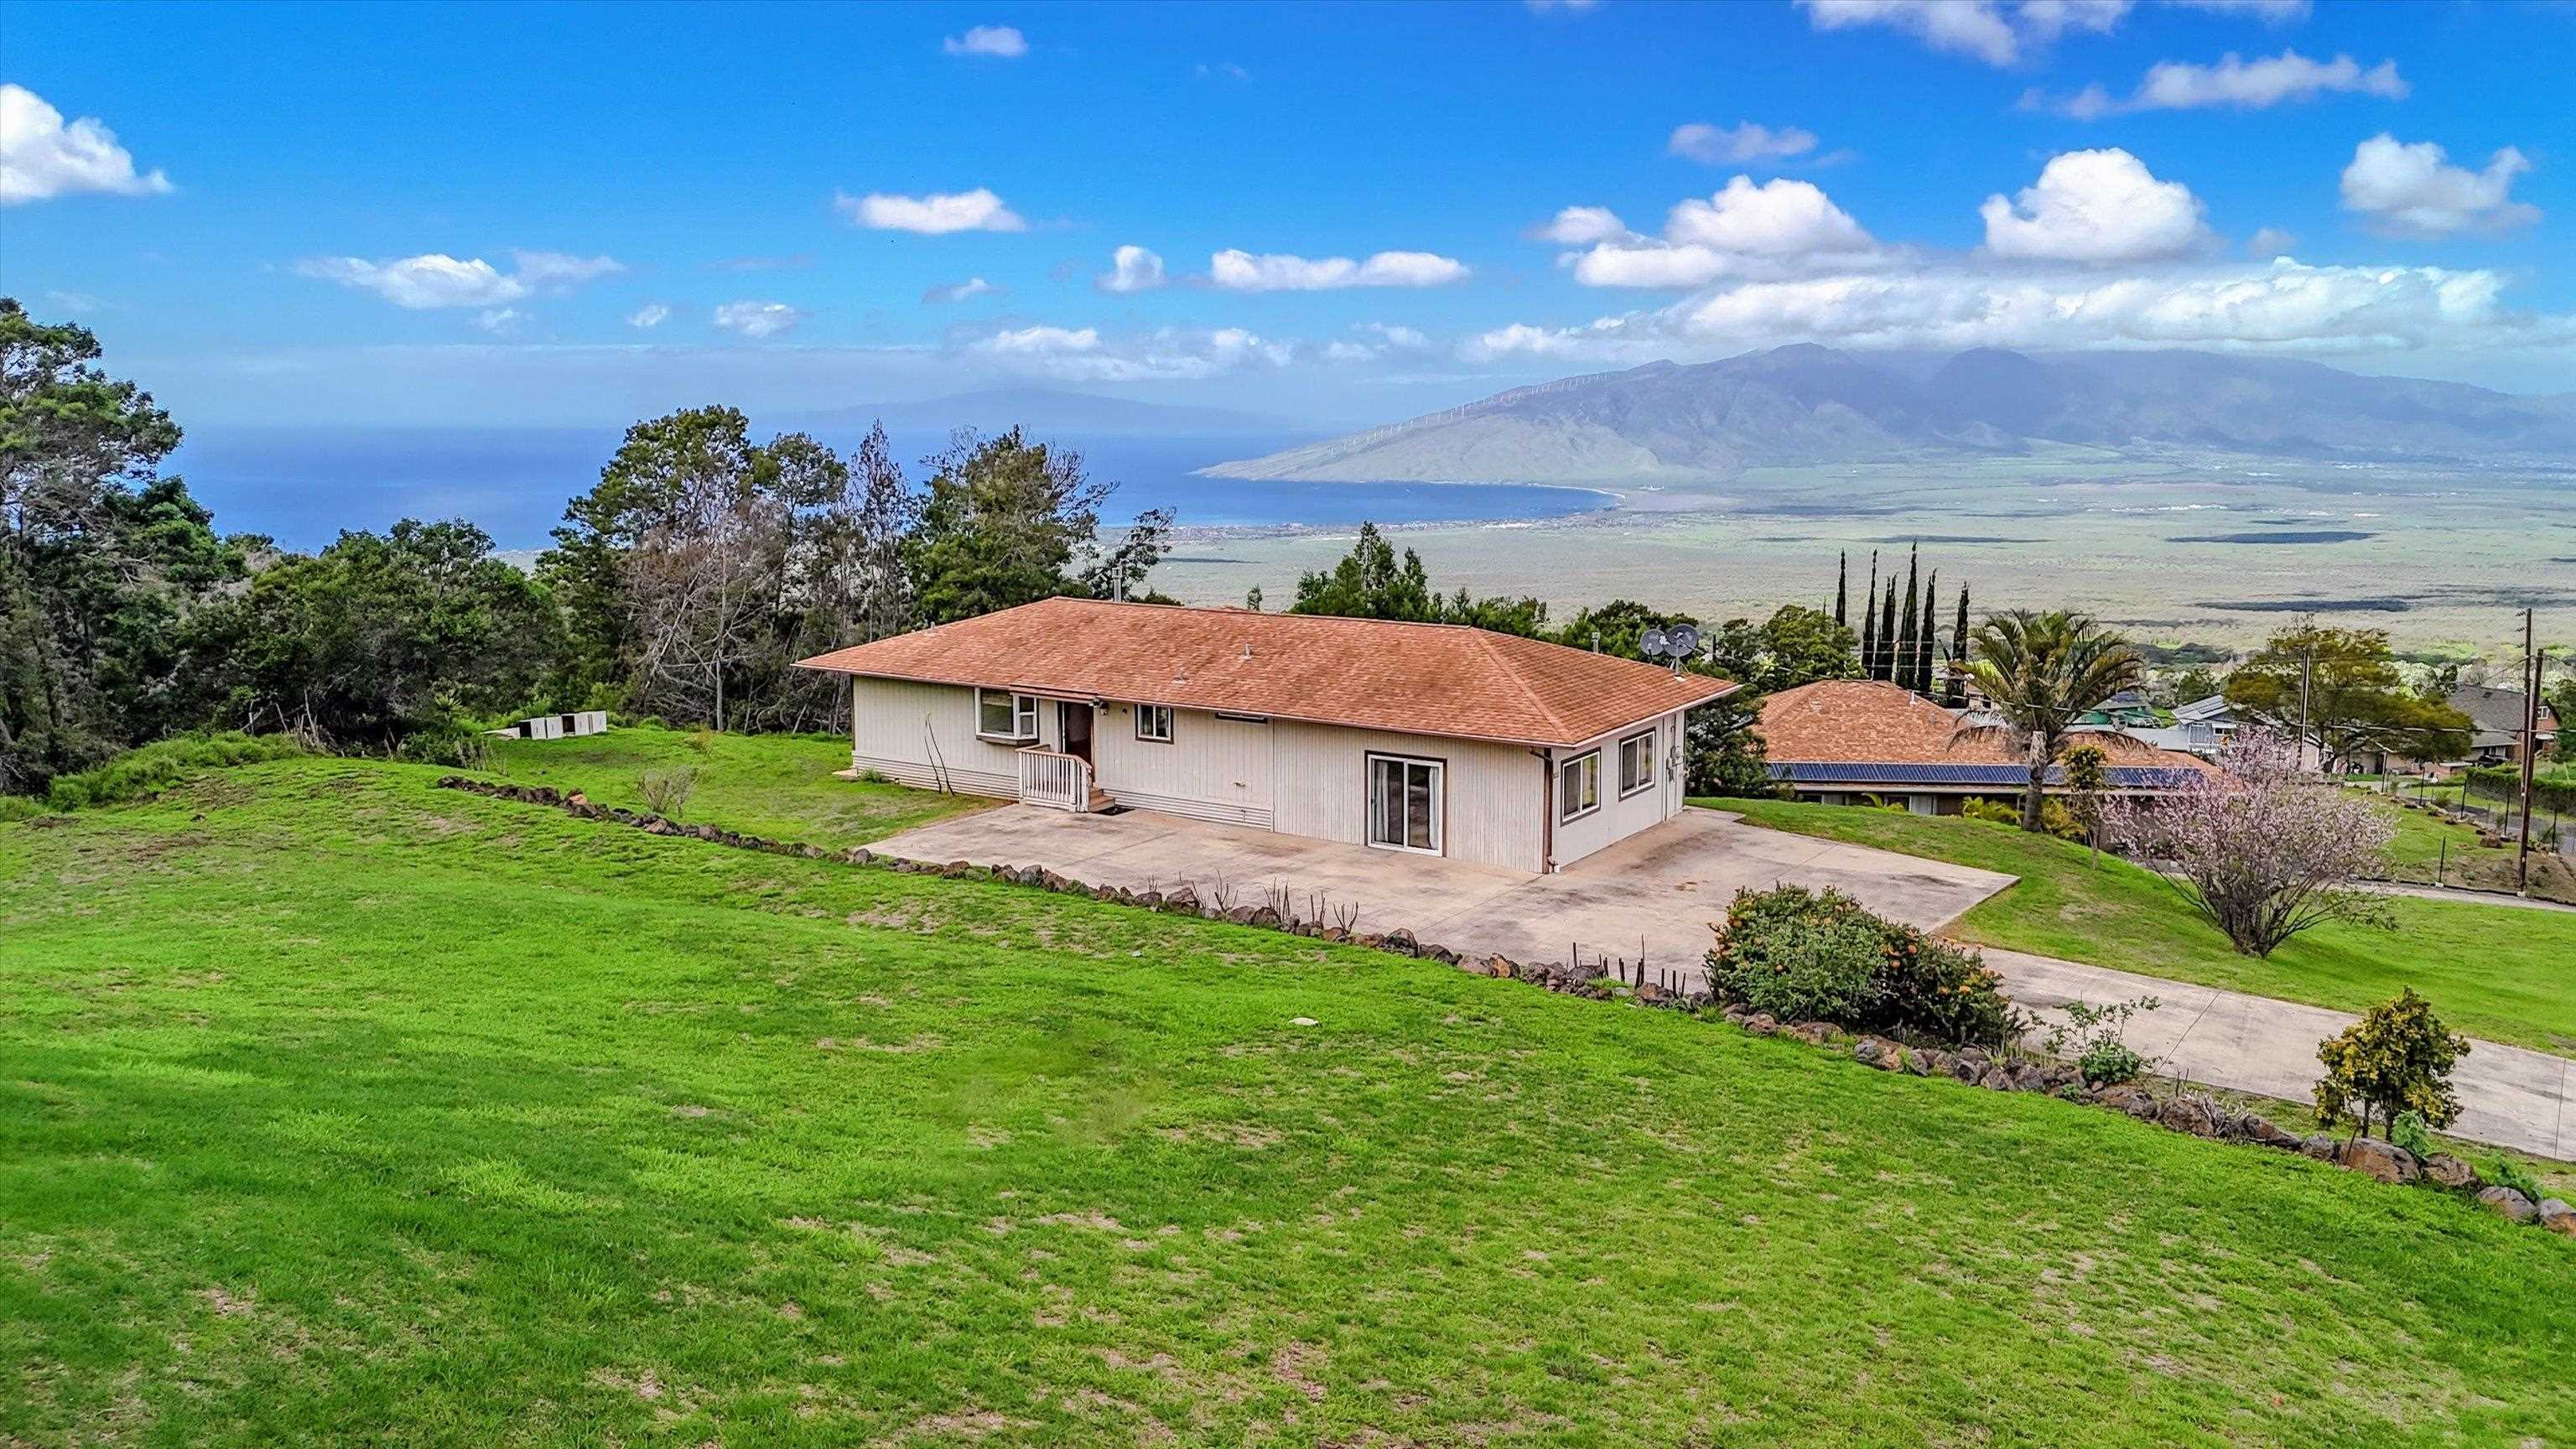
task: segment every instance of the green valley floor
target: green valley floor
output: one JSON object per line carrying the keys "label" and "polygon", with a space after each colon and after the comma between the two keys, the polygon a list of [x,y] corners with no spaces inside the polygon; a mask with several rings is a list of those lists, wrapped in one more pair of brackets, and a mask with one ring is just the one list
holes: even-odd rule
{"label": "green valley floor", "polygon": [[200,776],[152,802],[0,825],[0,1426],[23,1444],[1326,1445],[2504,1445],[2576,1439],[2576,1249],[2437,1193],[2391,1189],[2301,1158],[2196,1140],[2060,1101],[1872,1072],[1793,1043],[1284,936],[1041,893],[736,851],[431,788],[435,769],[294,759]]}

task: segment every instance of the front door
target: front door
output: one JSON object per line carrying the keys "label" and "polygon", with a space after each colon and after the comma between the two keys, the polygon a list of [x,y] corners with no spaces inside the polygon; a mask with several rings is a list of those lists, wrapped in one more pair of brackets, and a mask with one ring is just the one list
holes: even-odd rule
{"label": "front door", "polygon": [[1367,787],[1367,842],[1370,846],[1436,855],[1443,852],[1444,766],[1438,761],[1389,756],[1368,756]]}
{"label": "front door", "polygon": [[1063,742],[1062,751],[1090,763],[1094,760],[1092,746],[1094,711],[1089,705],[1066,702],[1059,702],[1060,734]]}

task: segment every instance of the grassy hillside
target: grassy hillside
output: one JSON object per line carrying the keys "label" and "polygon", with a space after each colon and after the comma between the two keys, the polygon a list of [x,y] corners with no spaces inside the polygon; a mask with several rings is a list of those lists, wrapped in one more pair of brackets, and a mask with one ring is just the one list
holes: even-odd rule
{"label": "grassy hillside", "polygon": [[2162,878],[2107,855],[2093,868],[2083,847],[1989,822],[1794,802],[1721,800],[1702,803],[1741,813],[1754,824],[2016,874],[2020,882],[1969,911],[1951,930],[1965,940],[2347,1010],[2360,1011],[2410,985],[2429,998],[2453,1028],[2484,1038],[2576,1056],[2576,914],[2410,898],[2391,898],[2395,932],[2336,924],[2299,936],[2264,961],[2241,955]]}
{"label": "grassy hillside", "polygon": [[205,777],[151,803],[0,827],[0,1420],[14,1443],[94,1444],[1964,1444],[2078,1446],[2517,1443],[2576,1437],[2576,1250],[2433,1193],[2391,1190],[2299,1158],[2207,1143],[2056,1101],[1876,1074],[1793,1044],[1295,939],[1032,892],[740,852],[429,788],[433,769],[299,759]]}

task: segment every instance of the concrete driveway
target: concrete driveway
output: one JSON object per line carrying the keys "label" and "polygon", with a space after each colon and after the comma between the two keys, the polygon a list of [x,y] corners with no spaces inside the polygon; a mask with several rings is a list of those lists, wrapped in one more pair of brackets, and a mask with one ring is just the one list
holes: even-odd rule
{"label": "concrete driveway", "polygon": [[1716,921],[1739,888],[1787,884],[1840,888],[1877,913],[1925,928],[1938,927],[2012,882],[2013,876],[1747,826],[1731,813],[1694,809],[1549,876],[1142,812],[1086,816],[1015,805],[938,822],[873,843],[870,849],[918,860],[1042,866],[1090,884],[1165,891],[1188,882],[1205,901],[1224,891],[1236,905],[1261,903],[1275,887],[1289,892],[1293,915],[1336,923],[1353,907],[1359,932],[1409,928],[1423,941],[1521,960],[1615,959],[1694,983]]}

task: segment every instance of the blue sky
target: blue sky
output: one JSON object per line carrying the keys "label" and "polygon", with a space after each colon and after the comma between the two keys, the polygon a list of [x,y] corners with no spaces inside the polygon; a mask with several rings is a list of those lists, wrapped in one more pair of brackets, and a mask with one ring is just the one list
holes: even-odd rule
{"label": "blue sky", "polygon": [[[1389,420],[1549,376],[1773,345],[2249,348],[2534,392],[2576,389],[2576,106],[2576,6],[2050,0],[1562,5],[781,7],[13,6],[0,67],[0,284],[42,317],[76,316],[184,417],[226,422],[607,423],[698,400],[800,409],[1033,383],[1340,422]],[[1111,289],[1119,247],[1159,257],[1160,285]]]}

